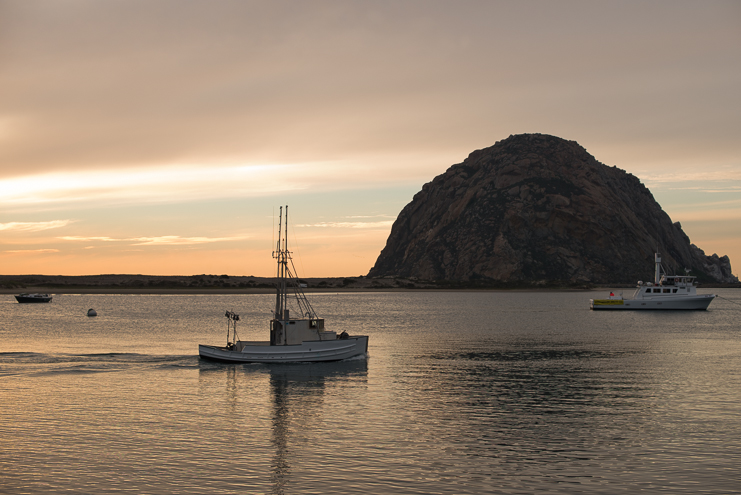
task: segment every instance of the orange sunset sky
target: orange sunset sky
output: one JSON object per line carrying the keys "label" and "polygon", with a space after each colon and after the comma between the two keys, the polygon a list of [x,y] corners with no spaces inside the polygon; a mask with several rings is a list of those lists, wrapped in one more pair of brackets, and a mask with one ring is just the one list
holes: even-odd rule
{"label": "orange sunset sky", "polygon": [[729,255],[736,275],[741,264],[741,6],[739,1],[367,1],[0,1],[0,273],[70,275],[116,273],[167,275],[218,274],[271,276],[278,206],[289,204],[292,248],[298,272],[305,277],[366,275],[383,247],[395,217],[422,186],[476,149],[490,146],[513,133],[539,132],[577,141],[600,161],[637,175],[667,212],[707,254]]}

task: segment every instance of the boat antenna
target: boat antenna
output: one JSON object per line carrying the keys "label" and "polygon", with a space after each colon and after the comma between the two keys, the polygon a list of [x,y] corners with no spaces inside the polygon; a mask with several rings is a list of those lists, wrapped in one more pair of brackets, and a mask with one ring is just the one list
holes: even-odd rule
{"label": "boat antenna", "polygon": [[272,236],[271,245],[274,245],[275,243],[275,209],[273,205],[272,218]]}
{"label": "boat antenna", "polygon": [[655,285],[659,285],[660,281],[661,271],[661,256],[657,247],[657,251],[655,253],[655,278],[654,283]]}

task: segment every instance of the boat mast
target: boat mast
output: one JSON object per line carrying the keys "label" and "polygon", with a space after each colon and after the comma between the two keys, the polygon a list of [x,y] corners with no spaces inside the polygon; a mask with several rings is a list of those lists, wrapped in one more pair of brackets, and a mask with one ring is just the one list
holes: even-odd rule
{"label": "boat mast", "polygon": [[273,254],[273,256],[277,261],[277,289],[275,313],[275,318],[281,320],[284,318],[284,310],[286,306],[286,280],[285,276],[286,268],[286,264],[285,255],[282,238],[282,224],[283,208],[281,205],[279,216],[278,239],[276,249]]}
{"label": "boat mast", "polygon": [[287,320],[289,319],[288,312],[288,286],[287,288],[288,279],[291,275],[288,266],[288,261],[290,257],[290,254],[288,250],[288,204],[285,207],[285,220],[283,241],[282,262],[282,276],[281,280],[282,296],[283,299],[282,304],[283,313],[282,314],[282,319]]}
{"label": "boat mast", "polygon": [[659,285],[660,281],[661,261],[661,257],[660,255],[657,251],[655,254],[655,282],[654,280],[655,285]]}

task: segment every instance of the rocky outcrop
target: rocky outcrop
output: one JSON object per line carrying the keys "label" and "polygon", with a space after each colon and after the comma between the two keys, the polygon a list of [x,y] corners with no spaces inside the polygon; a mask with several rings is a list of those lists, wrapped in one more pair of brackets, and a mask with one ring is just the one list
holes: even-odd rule
{"label": "rocky outcrop", "polygon": [[397,217],[385,247],[367,276],[372,277],[393,276],[456,281],[486,280],[507,282],[634,283],[638,280],[652,280],[653,254],[657,249],[662,255],[664,266],[673,273],[688,268],[703,281],[735,282],[728,257],[708,256],[690,241],[678,222],[674,224],[639,179],[623,170],[601,164],[576,142],[539,134],[513,135],[491,147],[473,152],[464,162],[453,166],[422,188]]}

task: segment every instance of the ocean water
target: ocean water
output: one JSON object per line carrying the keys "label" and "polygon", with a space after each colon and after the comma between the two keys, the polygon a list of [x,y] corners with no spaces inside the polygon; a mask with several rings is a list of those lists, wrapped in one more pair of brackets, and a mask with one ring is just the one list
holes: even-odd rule
{"label": "ocean water", "polygon": [[[396,494],[565,493],[739,493],[741,489],[741,291],[718,289],[720,295],[705,312],[591,312],[587,300],[603,293],[571,292],[424,292],[316,294],[309,298],[330,329],[370,335],[369,358],[328,364],[238,365],[199,361],[197,344],[222,344],[226,338],[225,309],[240,313],[239,335],[243,340],[267,339],[267,323],[274,298],[269,295],[57,295],[51,304],[20,305],[10,296],[0,296],[0,490],[4,493],[295,494],[318,493]],[[99,312],[95,319],[84,316],[91,306]]]}

